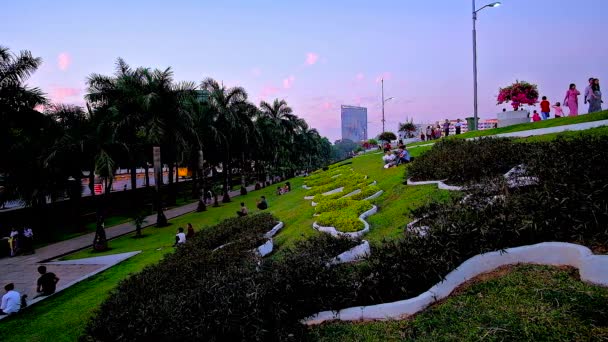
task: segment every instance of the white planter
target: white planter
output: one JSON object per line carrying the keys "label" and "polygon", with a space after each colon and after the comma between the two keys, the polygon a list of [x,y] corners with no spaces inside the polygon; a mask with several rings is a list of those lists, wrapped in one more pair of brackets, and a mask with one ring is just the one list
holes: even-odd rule
{"label": "white planter", "polygon": [[524,123],[529,123],[530,121],[529,112],[524,110],[525,111],[513,111],[501,112],[497,114],[498,123],[498,127],[505,127],[517,124]]}

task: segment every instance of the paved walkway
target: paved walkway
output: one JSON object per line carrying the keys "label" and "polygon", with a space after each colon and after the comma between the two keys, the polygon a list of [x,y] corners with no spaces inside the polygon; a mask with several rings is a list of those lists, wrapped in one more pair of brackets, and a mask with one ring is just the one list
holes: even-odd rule
{"label": "paved walkway", "polygon": [[[29,295],[28,303],[36,295],[36,281],[38,277],[37,266],[46,265],[48,272],[56,273],[60,280],[58,289],[64,289],[87,277],[100,272],[125,259],[121,255],[111,256],[108,260],[99,257],[76,260],[65,262],[46,261],[85,248],[91,247],[95,233],[89,233],[72,239],[56,243],[37,249],[35,254],[23,256],[0,258],[0,286],[11,282],[15,284],[16,290]],[[132,221],[104,229],[109,240],[135,231],[135,226]],[[199,202],[193,203],[171,209],[165,211],[165,216],[170,219],[195,211]],[[155,225],[156,220],[156,214],[146,217],[147,227]],[[231,197],[240,196],[240,190],[229,192]],[[247,188],[248,192],[254,190],[254,185]]]}
{"label": "paved walkway", "polygon": [[[522,138],[526,137],[550,134],[555,133],[559,133],[567,131],[578,131],[601,127],[604,126],[608,126],[608,120],[599,120],[597,121],[587,122],[578,124],[566,125],[551,127],[529,130],[505,133],[498,134],[494,135],[482,136],[485,137],[511,137]],[[410,147],[409,148],[413,148],[427,146],[431,146],[435,144],[434,141],[433,143],[423,144]],[[474,140],[481,137],[474,137],[472,138],[468,138],[465,140]]]}

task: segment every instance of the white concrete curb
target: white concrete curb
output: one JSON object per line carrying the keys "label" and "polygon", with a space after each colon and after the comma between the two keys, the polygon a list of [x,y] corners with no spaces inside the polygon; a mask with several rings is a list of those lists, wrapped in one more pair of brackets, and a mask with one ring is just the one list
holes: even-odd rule
{"label": "white concrete curb", "polygon": [[586,247],[574,244],[557,242],[546,242],[533,245],[511,248],[501,251],[480,254],[467,260],[447,275],[443,281],[435,285],[425,292],[416,297],[405,300],[375,305],[346,308],[338,311],[323,311],[304,319],[303,323],[313,325],[332,320],[352,321],[365,320],[377,320],[398,319],[415,314],[432,304],[447,297],[460,285],[481,274],[490,272],[497,268],[502,266],[522,263],[561,266],[565,265],[578,268],[581,280],[595,285],[608,286],[608,255],[595,255]]}
{"label": "white concrete curb", "polygon": [[280,221],[272,228],[272,229],[265,234],[264,233],[264,237],[268,239],[264,244],[258,247],[257,246],[256,252],[262,257],[263,257],[269,254],[273,251],[274,246],[272,237],[281,229],[284,227],[284,223]]}
{"label": "white concrete curb", "polygon": [[361,189],[358,189],[345,195],[340,198],[345,198],[350,197],[357,194],[361,192]]}
{"label": "white concrete curb", "polygon": [[352,248],[345,252],[340,254],[327,264],[332,265],[344,263],[353,262],[366,257],[371,254],[371,251],[369,242],[365,240],[362,240],[362,243]]}
{"label": "white concrete curb", "polygon": [[367,201],[375,199],[382,195],[384,191],[382,190],[381,190],[376,193],[364,199],[365,200],[369,200]]}
{"label": "white concrete curb", "polygon": [[333,190],[326,192],[321,195],[326,196],[327,196],[342,192],[344,188],[345,187],[341,187],[337,188]]}
{"label": "white concrete curb", "polygon": [[371,209],[363,213],[359,216],[359,220],[364,223],[364,229],[356,232],[342,232],[338,231],[335,227],[325,227],[318,225],[316,221],[313,224],[313,228],[319,231],[324,232],[336,237],[341,236],[352,238],[359,238],[368,232],[369,232],[370,228],[369,223],[364,219],[367,217],[376,213],[378,208],[374,205]]}
{"label": "white concrete curb", "polygon": [[302,188],[306,189],[307,190],[313,189],[312,188],[306,185],[302,185]]}

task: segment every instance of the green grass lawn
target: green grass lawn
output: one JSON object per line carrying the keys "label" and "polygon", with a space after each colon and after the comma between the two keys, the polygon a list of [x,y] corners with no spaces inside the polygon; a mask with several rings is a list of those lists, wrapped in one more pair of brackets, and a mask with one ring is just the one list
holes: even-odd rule
{"label": "green grass lawn", "polygon": [[[546,120],[537,122],[525,123],[499,128],[486,130],[472,131],[456,136],[451,136],[447,139],[452,139],[457,138],[462,139],[506,133],[552,127],[575,124],[594,121],[604,120],[608,120],[608,111],[604,111],[596,113],[581,115],[574,117],[567,117],[563,118]],[[410,144],[407,145],[410,147],[431,143],[437,141],[423,141]]]}
{"label": "green grass lawn", "polygon": [[520,265],[511,270],[501,269],[494,275],[486,276],[487,280],[482,281],[461,289],[458,294],[408,320],[365,323],[331,323],[311,328],[311,340],[318,341],[477,341],[483,340],[496,341],[575,341],[608,340],[608,289],[590,285],[580,282],[577,271],[570,268],[558,268],[542,266]]}

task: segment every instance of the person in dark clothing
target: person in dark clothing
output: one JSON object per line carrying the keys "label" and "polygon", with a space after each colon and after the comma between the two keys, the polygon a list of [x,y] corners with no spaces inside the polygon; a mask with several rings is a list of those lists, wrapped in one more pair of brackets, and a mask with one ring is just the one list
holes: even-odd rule
{"label": "person in dark clothing", "polygon": [[261,196],[261,201],[258,201],[257,206],[258,209],[260,210],[264,210],[268,208],[268,205],[265,196]]}
{"label": "person in dark clothing", "polygon": [[188,240],[194,237],[195,233],[195,232],[191,223],[188,223],[187,226],[187,230],[186,239]]}
{"label": "person in dark clothing", "polygon": [[43,296],[47,296],[53,294],[56,289],[56,285],[59,279],[54,273],[50,272],[47,273],[47,270],[45,266],[39,266],[38,271],[41,275],[37,282],[37,290],[38,294],[35,298]]}

